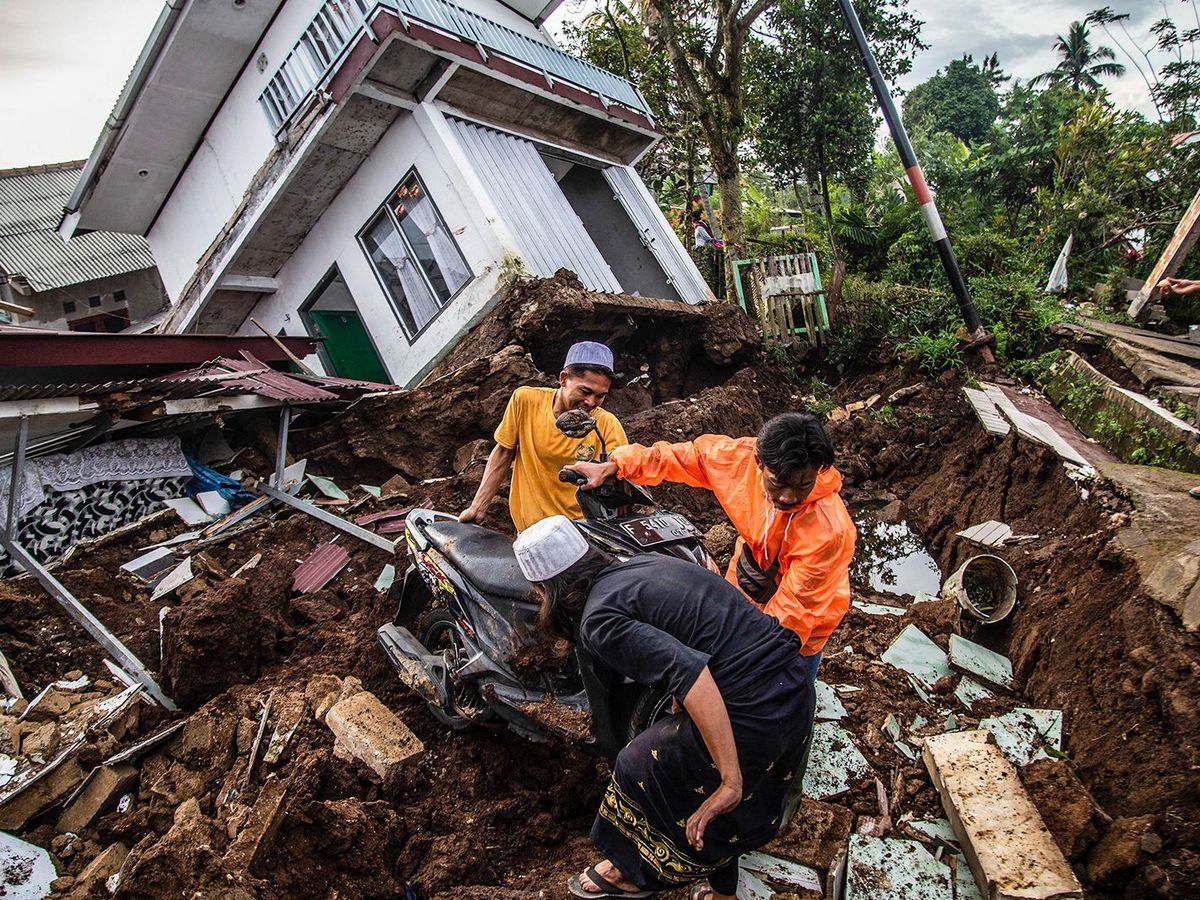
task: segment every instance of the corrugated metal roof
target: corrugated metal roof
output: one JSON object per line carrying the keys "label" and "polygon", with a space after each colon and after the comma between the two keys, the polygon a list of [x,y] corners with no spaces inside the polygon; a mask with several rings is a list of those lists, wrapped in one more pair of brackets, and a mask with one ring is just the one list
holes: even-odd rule
{"label": "corrugated metal roof", "polygon": [[331,543],[320,546],[293,572],[292,592],[306,594],[319,590],[331,581],[349,562],[350,554],[343,546]]}
{"label": "corrugated metal roof", "polygon": [[0,271],[25,277],[35,291],[44,291],[153,267],[154,262],[145,239],[140,236],[105,232],[92,232],[64,242],[56,231],[64,207],[80,175],[82,164],[0,172]]}

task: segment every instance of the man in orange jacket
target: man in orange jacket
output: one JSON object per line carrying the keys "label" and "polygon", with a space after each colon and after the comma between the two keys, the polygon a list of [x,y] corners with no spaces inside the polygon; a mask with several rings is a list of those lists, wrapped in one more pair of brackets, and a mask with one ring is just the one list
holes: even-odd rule
{"label": "man in orange jacket", "polygon": [[706,434],[686,443],[657,442],[649,447],[633,443],[614,450],[607,463],[580,463],[570,467],[589,479],[585,487],[591,490],[613,475],[645,486],[670,481],[711,490],[740,534],[726,578],[798,636],[814,679],[823,646],[850,607],[849,568],[856,540],[856,530],[839,493],[843,479],[833,466],[834,451],[816,416],[789,412],[768,420],[755,439]]}

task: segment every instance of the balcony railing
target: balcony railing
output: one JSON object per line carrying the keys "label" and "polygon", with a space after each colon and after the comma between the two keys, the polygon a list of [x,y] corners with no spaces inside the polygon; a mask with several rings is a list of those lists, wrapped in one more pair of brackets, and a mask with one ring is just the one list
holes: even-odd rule
{"label": "balcony railing", "polygon": [[406,25],[412,20],[475,45],[489,54],[498,54],[545,76],[549,84],[555,78],[595,95],[605,105],[615,102],[652,118],[648,105],[636,87],[624,79],[543,42],[513,30],[447,0],[327,0],[260,96],[259,103],[273,130],[280,131],[312,93],[321,88],[376,7],[394,12]]}

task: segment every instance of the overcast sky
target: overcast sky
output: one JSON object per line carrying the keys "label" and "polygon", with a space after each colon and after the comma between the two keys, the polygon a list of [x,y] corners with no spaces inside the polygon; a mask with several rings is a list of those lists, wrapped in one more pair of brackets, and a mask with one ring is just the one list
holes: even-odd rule
{"label": "overcast sky", "polygon": [[[163,4],[161,0],[0,0],[0,169],[86,158]],[[931,46],[918,57],[905,87],[917,83],[966,51],[978,59],[996,50],[1004,69],[1026,79],[1053,66],[1051,47],[1056,36],[1105,0],[910,0],[913,10],[926,22],[922,39]],[[1135,36],[1145,39],[1150,22],[1164,14],[1161,0],[1107,0],[1115,10],[1132,12],[1136,21],[1129,26]],[[1150,112],[1147,89],[1131,66],[1124,77],[1109,82],[1117,103]],[[551,22],[551,30],[565,18],[579,16],[582,0],[567,0]],[[1178,23],[1190,5],[1169,0]],[[1094,42],[1113,43],[1098,30]]]}

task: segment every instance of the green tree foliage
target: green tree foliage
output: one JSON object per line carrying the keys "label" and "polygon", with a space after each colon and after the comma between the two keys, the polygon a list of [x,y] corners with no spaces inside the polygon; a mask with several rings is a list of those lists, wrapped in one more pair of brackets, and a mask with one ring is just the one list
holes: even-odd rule
{"label": "green tree foliage", "polygon": [[[755,149],[760,160],[779,178],[796,184],[801,181],[819,192],[827,228],[836,235],[830,185],[834,180],[862,191],[869,171],[872,146],[879,120],[874,99],[862,63],[836,0],[781,0],[765,15],[765,38],[755,45],[750,56],[748,83],[752,104],[760,119],[755,134]],[[856,8],[885,77],[892,80],[910,70],[912,55],[925,47],[920,41],[920,22],[908,10],[907,0],[860,0]],[[848,220],[844,223],[851,232],[856,225]]]}
{"label": "green tree foliage", "polygon": [[906,125],[913,130],[948,132],[968,144],[977,142],[986,135],[1001,109],[990,77],[974,64],[968,55],[951,62],[946,68],[912,89],[904,101],[904,117]]}
{"label": "green tree foliage", "polygon": [[1039,76],[1030,83],[1066,84],[1076,91],[1095,91],[1102,87],[1099,79],[1103,77],[1118,77],[1124,73],[1125,66],[1111,61],[1115,59],[1115,52],[1107,47],[1092,47],[1089,30],[1084,22],[1078,21],[1071,23],[1067,36],[1058,35],[1054,48],[1061,60],[1054,69]]}

